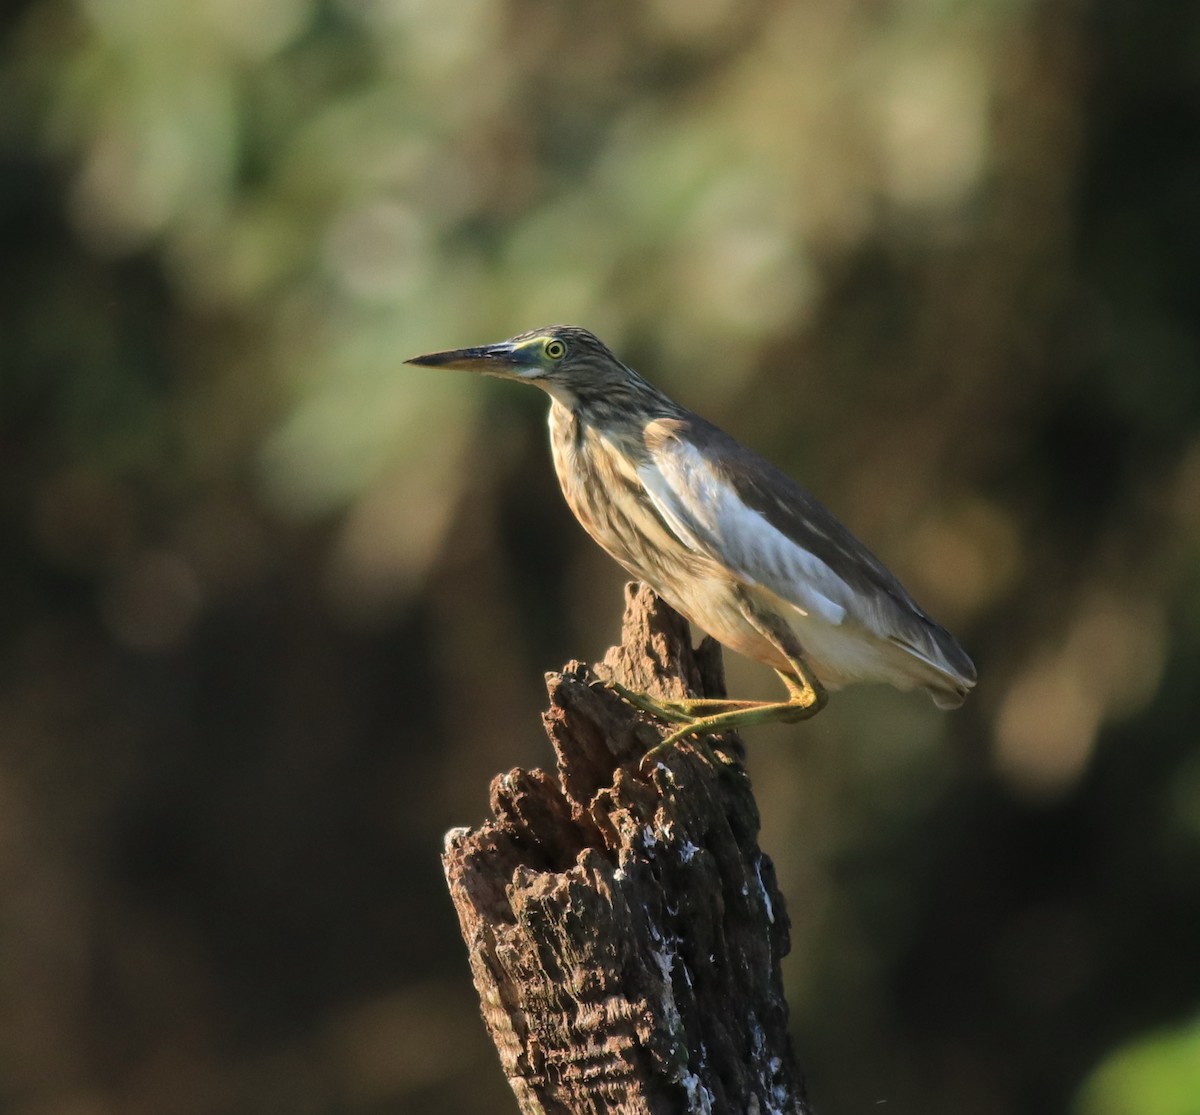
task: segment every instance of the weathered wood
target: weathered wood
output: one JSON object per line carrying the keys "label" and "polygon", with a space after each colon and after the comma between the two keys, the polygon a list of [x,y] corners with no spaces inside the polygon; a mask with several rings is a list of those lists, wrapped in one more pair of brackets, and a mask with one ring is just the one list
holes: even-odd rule
{"label": "weathered wood", "polygon": [[[759,818],[737,738],[728,735],[713,752],[683,744],[643,775],[637,762],[661,736],[660,729],[599,684],[596,671],[575,662],[547,677],[551,705],[543,720],[557,756],[558,775],[517,769],[492,781],[493,822],[448,834],[443,863],[465,939],[483,1014],[522,1112],[559,1115],[701,1112],[805,1114],[808,1110],[789,1036],[779,961],[789,948],[788,921],[770,860],[756,846]],[[610,650],[602,667],[630,686],[663,696],[725,695],[719,647],[709,639],[693,650],[686,622],[643,586],[629,586],[622,644]]]}

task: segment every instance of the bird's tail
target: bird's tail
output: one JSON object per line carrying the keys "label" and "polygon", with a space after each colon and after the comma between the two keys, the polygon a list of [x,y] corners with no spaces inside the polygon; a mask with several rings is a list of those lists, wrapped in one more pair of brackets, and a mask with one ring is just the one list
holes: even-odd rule
{"label": "bird's tail", "polygon": [[925,616],[925,621],[919,630],[909,633],[907,638],[893,637],[892,641],[917,660],[921,667],[917,681],[930,695],[937,707],[945,710],[960,707],[977,680],[976,669],[971,659],[948,631]]}

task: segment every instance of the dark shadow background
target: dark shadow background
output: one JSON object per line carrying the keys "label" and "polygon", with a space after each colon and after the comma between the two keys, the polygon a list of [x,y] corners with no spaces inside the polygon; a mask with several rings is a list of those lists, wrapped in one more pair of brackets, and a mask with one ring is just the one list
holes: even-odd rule
{"label": "dark shadow background", "polygon": [[[982,683],[963,711],[943,717],[917,696],[851,689],[808,727],[752,733],[748,757],[794,929],[787,974],[795,1037],[819,1111],[992,1115],[1195,1115],[1200,1086],[1200,365],[1199,352],[1200,7],[1178,2],[795,3],[670,0],[544,4],[521,0],[210,0],[187,6],[117,0],[24,0],[0,19],[0,1107],[17,1115],[515,1111],[483,1029],[437,859],[444,830],[483,819],[492,774],[550,759],[538,722],[544,672],[572,657],[597,658],[618,633],[621,575],[570,520],[551,475],[538,392],[404,367],[403,358],[568,319],[592,327],[653,380],[801,478],[862,536],[975,655]],[[729,660],[738,692],[771,693],[767,671]]]}

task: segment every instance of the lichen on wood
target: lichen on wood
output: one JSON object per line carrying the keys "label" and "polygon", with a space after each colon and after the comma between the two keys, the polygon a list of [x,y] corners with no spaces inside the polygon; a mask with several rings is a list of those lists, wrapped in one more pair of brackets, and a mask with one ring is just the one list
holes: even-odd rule
{"label": "lichen on wood", "polygon": [[789,947],[788,920],[771,862],[757,846],[759,818],[736,735],[679,744],[644,773],[638,762],[664,731],[601,684],[606,675],[660,697],[725,695],[719,646],[708,639],[693,649],[686,622],[644,586],[630,585],[621,641],[595,670],[577,662],[547,677],[550,706],[543,719],[557,758],[557,774],[516,769],[492,781],[492,822],[448,833],[443,861],[485,1019],[522,1112],[555,1115],[711,1112],[806,1115],[803,1083],[789,1040],[780,964]]}

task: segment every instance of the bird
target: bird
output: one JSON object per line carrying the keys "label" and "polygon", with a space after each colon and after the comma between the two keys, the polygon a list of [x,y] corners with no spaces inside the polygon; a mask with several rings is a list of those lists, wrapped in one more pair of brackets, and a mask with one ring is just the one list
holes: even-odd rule
{"label": "bird", "polygon": [[884,682],[900,689],[923,688],[944,709],[960,706],[978,677],[972,661],[953,636],[926,613],[880,560],[813,496],[776,467],[703,418],[681,406],[618,359],[592,332],[576,326],[558,325],[531,330],[494,344],[429,353],[405,361],[412,365],[475,372],[534,385],[550,395],[549,426],[553,462],[566,502],[587,533],[618,563],[699,628],[733,651],[775,669],[787,689],[786,699],[772,701],[701,698],[669,701],[633,691],[614,678],[607,682],[630,704],[675,726],[652,753],[683,739],[768,723],[797,723],[822,710],[830,692],[856,682]]}

